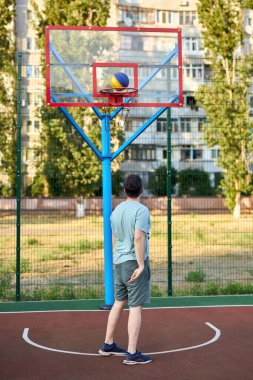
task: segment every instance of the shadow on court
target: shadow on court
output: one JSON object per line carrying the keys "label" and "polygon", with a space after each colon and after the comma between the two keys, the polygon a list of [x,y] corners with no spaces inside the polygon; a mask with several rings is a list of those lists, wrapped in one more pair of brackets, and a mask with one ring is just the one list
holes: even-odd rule
{"label": "shadow on court", "polygon": [[[1,356],[0,379],[5,380],[35,380],[59,380],[128,380],[134,377],[139,379],[212,380],[251,380],[253,367],[252,361],[253,343],[252,335],[253,329],[253,307],[248,306],[202,307],[147,309],[143,309],[143,322],[138,349],[144,353],[153,353],[154,362],[144,365],[127,366],[122,363],[123,357],[101,357],[96,355],[99,345],[103,342],[108,313],[104,311],[65,311],[4,313],[0,314],[1,342]],[[127,344],[127,323],[128,311],[125,311],[120,322],[115,341],[124,348]]]}

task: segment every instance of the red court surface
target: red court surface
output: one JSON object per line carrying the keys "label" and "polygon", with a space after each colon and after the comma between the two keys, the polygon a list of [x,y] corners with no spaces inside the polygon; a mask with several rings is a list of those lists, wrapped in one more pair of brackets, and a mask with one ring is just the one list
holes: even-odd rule
{"label": "red court surface", "polygon": [[[164,379],[177,380],[253,380],[253,306],[216,306],[214,307],[191,307],[143,309],[143,322],[138,349],[144,353],[153,353],[154,362],[144,365],[127,366],[122,363],[123,357],[101,357],[96,355],[99,346],[103,341],[108,312],[104,311],[65,311],[0,313],[1,344],[1,357],[0,376],[1,380],[35,380],[82,380],[135,380]],[[127,342],[127,324],[128,310],[123,313],[115,339],[118,344],[126,348]]]}

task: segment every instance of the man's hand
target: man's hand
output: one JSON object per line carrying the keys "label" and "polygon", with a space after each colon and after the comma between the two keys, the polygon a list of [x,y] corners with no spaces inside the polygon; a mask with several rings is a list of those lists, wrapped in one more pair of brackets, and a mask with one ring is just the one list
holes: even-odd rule
{"label": "man's hand", "polygon": [[137,270],[136,268],[132,275],[129,281],[128,282],[130,283],[136,281],[140,276],[144,269],[144,266],[140,266],[142,267],[138,267]]}

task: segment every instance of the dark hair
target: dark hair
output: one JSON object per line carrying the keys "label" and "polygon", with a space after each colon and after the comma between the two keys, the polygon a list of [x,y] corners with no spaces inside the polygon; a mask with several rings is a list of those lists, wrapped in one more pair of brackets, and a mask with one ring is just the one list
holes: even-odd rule
{"label": "dark hair", "polygon": [[124,184],[124,188],[126,193],[128,197],[132,197],[133,198],[137,197],[142,193],[143,189],[142,181],[140,177],[139,176],[134,174],[130,174],[125,180]]}

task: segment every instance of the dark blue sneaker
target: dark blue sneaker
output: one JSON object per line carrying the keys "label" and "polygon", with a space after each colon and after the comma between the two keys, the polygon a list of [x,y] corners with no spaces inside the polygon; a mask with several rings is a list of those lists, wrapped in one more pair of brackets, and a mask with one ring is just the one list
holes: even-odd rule
{"label": "dark blue sneaker", "polygon": [[128,352],[127,351],[125,359],[123,362],[124,364],[129,365],[142,364],[146,364],[152,362],[153,359],[151,357],[144,355],[139,352],[134,353],[136,354],[132,354]]}
{"label": "dark blue sneaker", "polygon": [[98,352],[99,352],[100,355],[105,356],[114,355],[119,356],[123,356],[125,355],[127,351],[121,348],[114,343],[110,344],[104,343],[100,348]]}

